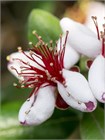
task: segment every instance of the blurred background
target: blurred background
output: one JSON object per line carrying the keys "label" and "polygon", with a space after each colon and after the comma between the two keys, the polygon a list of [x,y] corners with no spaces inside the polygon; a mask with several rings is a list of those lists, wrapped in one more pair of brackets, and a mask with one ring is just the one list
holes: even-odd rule
{"label": "blurred background", "polygon": [[[0,33],[1,41],[1,114],[0,135],[3,139],[7,138],[11,138],[38,139],[66,139],[64,138],[73,139],[80,139],[82,138],[80,133],[79,124],[80,126],[79,121],[82,117],[82,113],[74,110],[60,111],[56,109],[51,119],[50,119],[46,122],[40,126],[34,127],[24,127],[19,125],[17,117],[18,115],[18,111],[22,103],[25,101],[29,94],[30,90],[26,89],[16,89],[18,88],[12,86],[13,82],[17,81],[15,77],[11,75],[11,74],[7,69],[7,65],[6,56],[12,53],[13,52],[17,51],[17,46],[21,46],[25,49],[28,45],[27,28],[27,22],[29,14],[33,8],[34,9],[38,8],[49,12],[56,16],[60,19],[65,16],[69,17],[83,24],[85,24],[87,20],[88,15],[90,6],[93,2],[97,2],[102,5],[104,5],[104,1],[79,0],[75,1],[69,0],[71,1],[1,1],[1,35]],[[94,5],[93,6],[93,8],[97,8]],[[101,9],[97,9],[98,12]]]}

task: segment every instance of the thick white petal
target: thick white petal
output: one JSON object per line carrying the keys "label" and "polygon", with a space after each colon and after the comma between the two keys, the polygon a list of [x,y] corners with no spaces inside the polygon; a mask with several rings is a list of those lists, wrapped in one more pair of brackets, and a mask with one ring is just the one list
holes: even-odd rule
{"label": "thick white petal", "polygon": [[[26,101],[22,106],[19,112],[19,120],[22,124],[27,125],[38,125],[42,123],[48,119],[49,118],[50,118],[53,113],[55,105],[55,99],[54,92],[55,88],[51,86],[47,86],[47,87],[40,88],[38,92],[36,97],[35,102],[34,101],[34,94],[30,99],[30,101]],[[34,103],[34,104],[33,105],[32,107],[32,103],[33,101]]]}
{"label": "thick white petal", "polygon": [[88,81],[89,79],[89,84],[94,95],[97,99],[98,100],[101,102],[105,103],[105,58],[101,55],[97,56],[97,57],[92,64],[89,70]]}
{"label": "thick white petal", "polygon": [[74,72],[64,69],[63,70],[63,77],[65,78],[65,82],[66,90],[69,94],[70,93],[71,96],[76,100],[84,103],[93,102],[96,107],[96,101],[89,86],[88,82],[84,76],[78,72]]}
{"label": "thick white petal", "polygon": [[105,9],[105,4],[103,4],[100,2],[89,2],[87,12],[86,20],[85,25],[91,29],[91,30],[97,34],[96,28],[92,19],[91,16],[96,16],[98,21],[99,30],[102,31],[103,30],[103,26],[102,26],[104,23]]}
{"label": "thick white petal", "polygon": [[[64,66],[66,69],[70,69],[71,67],[77,63],[80,57],[79,53],[75,50],[69,45],[68,41],[67,41],[65,50],[64,61]],[[62,45],[60,49],[60,40],[59,40],[57,45],[57,49],[59,52],[61,48],[62,48],[65,41],[65,34],[62,38]]]}
{"label": "thick white petal", "polygon": [[[25,65],[21,62],[17,60],[13,60],[16,59],[17,59],[17,58],[22,60],[27,63],[27,62],[31,65],[40,69],[42,69],[42,67],[41,67],[35,62],[30,59],[22,53],[18,52],[14,52],[16,53],[11,53],[13,54],[9,55],[9,62],[7,66],[8,70],[17,78],[22,80],[23,78],[18,76],[18,75],[15,70],[11,69],[12,66],[17,69],[18,72],[21,72],[21,68],[19,67],[23,66],[27,66]],[[39,64],[44,65],[43,63],[38,57],[34,56],[34,58]],[[26,54],[26,55],[30,56],[29,52],[25,52]],[[29,72],[31,71],[26,71]]]}
{"label": "thick white petal", "polygon": [[82,54],[87,56],[90,57],[94,58],[95,57],[100,53],[101,49],[101,43],[97,38],[97,37],[94,32],[93,33],[90,29],[83,25],[72,20],[68,18],[63,18],[60,22],[61,27],[64,33],[68,30],[69,31],[68,40],[69,43],[71,47],[72,47],[77,51]]}
{"label": "thick white petal", "polygon": [[[30,109],[34,100],[37,97],[34,94],[29,98],[24,103],[20,109],[20,111],[19,111],[19,121],[20,121],[20,123],[23,123],[24,124],[25,123],[25,117],[26,117],[26,114]],[[26,113],[25,113],[26,112]]]}
{"label": "thick white petal", "polygon": [[76,100],[70,95],[69,94],[66,90],[64,86],[59,82],[57,82],[58,90],[60,94],[66,103],[72,107],[83,112],[89,112],[93,111],[96,107],[95,105],[94,109],[92,106],[92,109],[90,105],[90,108],[89,107],[89,103],[91,105],[93,103],[91,102],[86,104],[82,102],[80,102],[77,100]]}

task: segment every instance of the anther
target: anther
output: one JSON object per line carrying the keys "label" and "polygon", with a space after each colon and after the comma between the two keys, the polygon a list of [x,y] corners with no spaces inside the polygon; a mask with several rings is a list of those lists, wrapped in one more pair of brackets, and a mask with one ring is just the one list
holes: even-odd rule
{"label": "anther", "polygon": [[51,47],[48,49],[51,51],[53,51],[53,48]]}
{"label": "anther", "polygon": [[13,86],[17,86],[17,84],[15,83],[13,83]]}
{"label": "anther", "polygon": [[48,46],[47,42],[45,45],[46,46]]}
{"label": "anther", "polygon": [[35,54],[34,53],[34,52],[30,50],[29,53],[31,55]]}
{"label": "anther", "polygon": [[32,42],[29,42],[29,45],[32,45]]}
{"label": "anther", "polygon": [[28,86],[29,88],[33,88],[35,86],[33,84]]}
{"label": "anther", "polygon": [[30,101],[30,98],[28,98],[27,101]]}
{"label": "anther", "polygon": [[37,38],[42,39],[42,37],[40,36]]}
{"label": "anther", "polygon": [[82,102],[78,101],[78,104],[82,104]]}
{"label": "anther", "polygon": [[16,48],[18,49],[18,52],[22,52],[22,48],[20,47]]}
{"label": "anther", "polygon": [[66,81],[65,80],[62,82],[65,87],[68,87],[66,85]]}
{"label": "anther", "polygon": [[56,82],[56,77],[52,77],[54,78],[51,78],[51,81]]}
{"label": "anther", "polygon": [[35,82],[38,82],[38,79],[35,79]]}
{"label": "anther", "polygon": [[6,58],[7,61],[10,61],[10,57],[9,54]]}
{"label": "anther", "polygon": [[59,71],[59,74],[62,74],[62,71]]}
{"label": "anther", "polygon": [[36,32],[35,29],[34,31],[33,29],[32,34],[34,34],[35,36]]}
{"label": "anther", "polygon": [[29,110],[24,113],[27,114],[32,110]]}
{"label": "anther", "polygon": [[20,85],[22,83],[24,82],[21,80],[19,80]]}
{"label": "anther", "polygon": [[50,66],[53,66],[53,63],[50,63]]}
{"label": "anther", "polygon": [[50,44],[54,43],[52,42],[54,41],[50,40]]}
{"label": "anther", "polygon": [[40,75],[40,78],[43,78],[43,75]]}
{"label": "anther", "polygon": [[67,96],[69,97],[70,95],[71,94],[67,92]]}
{"label": "anther", "polygon": [[21,88],[24,88],[26,86],[22,85],[21,84]]}

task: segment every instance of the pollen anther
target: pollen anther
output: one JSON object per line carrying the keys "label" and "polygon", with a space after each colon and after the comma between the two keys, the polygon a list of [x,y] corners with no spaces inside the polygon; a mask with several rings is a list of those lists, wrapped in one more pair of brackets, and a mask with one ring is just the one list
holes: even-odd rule
{"label": "pollen anther", "polygon": [[27,114],[31,111],[29,110],[24,113]]}
{"label": "pollen anther", "polygon": [[6,58],[7,61],[10,61],[10,57],[9,54]]}
{"label": "pollen anther", "polygon": [[16,48],[18,49],[18,52],[22,52],[22,48],[20,47]]}
{"label": "pollen anther", "polygon": [[53,66],[53,63],[50,63],[50,66]]}
{"label": "pollen anther", "polygon": [[32,42],[29,42],[29,45],[32,45]]}
{"label": "pollen anther", "polygon": [[13,83],[13,86],[17,86],[17,84],[15,83]]}

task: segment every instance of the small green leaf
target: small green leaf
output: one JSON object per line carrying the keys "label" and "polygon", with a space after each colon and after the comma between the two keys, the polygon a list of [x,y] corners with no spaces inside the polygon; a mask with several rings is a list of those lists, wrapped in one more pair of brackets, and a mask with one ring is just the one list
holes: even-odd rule
{"label": "small green leaf", "polygon": [[61,30],[59,22],[59,19],[51,14],[43,10],[37,9],[34,10],[33,9],[29,16],[28,23],[28,37],[29,41],[30,41],[36,44],[38,40],[36,38],[32,33],[33,29],[34,30],[38,33],[37,34],[41,36],[46,43],[47,43],[51,40],[55,41],[54,42],[58,40],[59,39],[59,35],[60,35],[62,31]]}
{"label": "small green leaf", "polygon": [[0,138],[3,139],[7,138],[14,139],[50,139],[62,139],[66,138],[71,135],[73,131],[78,127],[79,121],[77,115],[73,112],[69,110],[63,111],[62,111],[55,109],[53,116],[48,120],[44,123],[38,126],[21,126],[18,121],[18,111],[22,103],[20,102],[11,102],[2,105],[2,113],[0,116]]}
{"label": "small green leaf", "polygon": [[96,140],[101,139],[103,140],[104,138],[104,112],[101,108],[97,108],[94,112],[90,113],[84,113],[84,116],[80,126],[81,126],[80,129],[81,127],[80,131],[81,129],[81,136],[83,140],[85,139],[89,140],[90,139],[94,139]]}

